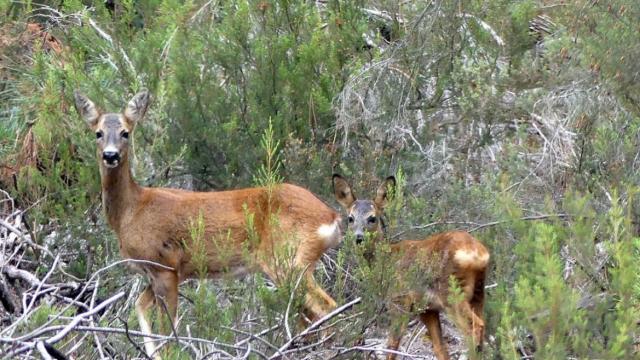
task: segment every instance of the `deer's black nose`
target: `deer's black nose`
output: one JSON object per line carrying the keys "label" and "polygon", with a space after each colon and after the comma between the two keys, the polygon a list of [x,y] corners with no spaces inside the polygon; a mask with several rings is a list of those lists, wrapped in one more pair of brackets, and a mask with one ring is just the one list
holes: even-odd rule
{"label": "deer's black nose", "polygon": [[364,240],[364,234],[356,234],[355,236],[356,240],[356,243],[359,244]]}
{"label": "deer's black nose", "polygon": [[103,153],[103,160],[107,161],[108,163],[112,163],[116,161],[119,161],[120,157],[119,153],[115,151],[106,151],[104,152]]}

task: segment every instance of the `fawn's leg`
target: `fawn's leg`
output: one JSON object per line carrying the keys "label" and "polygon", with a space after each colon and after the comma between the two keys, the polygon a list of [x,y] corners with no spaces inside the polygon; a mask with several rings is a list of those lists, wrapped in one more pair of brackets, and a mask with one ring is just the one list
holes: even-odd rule
{"label": "fawn's leg", "polygon": [[[387,347],[388,349],[397,351],[400,345],[401,339],[405,332],[407,327],[407,321],[401,320],[402,322],[396,326],[392,326],[392,329],[390,330],[387,342]],[[387,353],[386,360],[393,360],[396,358],[396,354],[392,353]]]}
{"label": "fawn's leg", "polygon": [[420,319],[426,326],[429,332],[433,346],[434,353],[438,360],[448,360],[449,356],[442,335],[441,325],[439,317],[439,312],[431,310],[424,312],[420,314]]}
{"label": "fawn's leg", "polygon": [[484,335],[484,326],[485,328],[483,311],[484,303],[484,273],[476,280],[473,296],[470,301],[470,305],[473,312],[475,316],[473,319],[472,328],[472,333],[473,339],[475,343],[477,351],[481,351],[483,343]]}

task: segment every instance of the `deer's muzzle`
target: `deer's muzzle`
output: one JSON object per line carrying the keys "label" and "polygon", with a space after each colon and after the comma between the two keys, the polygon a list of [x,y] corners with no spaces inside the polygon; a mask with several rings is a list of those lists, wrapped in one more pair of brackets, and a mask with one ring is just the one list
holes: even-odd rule
{"label": "deer's muzzle", "polygon": [[118,164],[120,160],[120,156],[119,152],[115,151],[104,151],[102,155],[103,160],[106,166],[109,167],[116,167]]}

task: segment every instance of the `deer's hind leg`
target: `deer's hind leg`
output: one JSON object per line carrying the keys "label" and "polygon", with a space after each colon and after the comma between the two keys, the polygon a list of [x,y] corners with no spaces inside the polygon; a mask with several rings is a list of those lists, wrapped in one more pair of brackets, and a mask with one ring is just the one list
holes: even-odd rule
{"label": "deer's hind leg", "polygon": [[[394,351],[397,351],[401,342],[402,337],[406,331],[407,325],[407,321],[402,318],[400,324],[394,325],[390,329],[387,341],[387,349]],[[392,352],[388,352],[386,358],[388,360],[392,360],[396,359],[396,354]]]}
{"label": "deer's hind leg", "polygon": [[[305,290],[305,300],[304,307],[307,314],[312,322],[321,318],[337,306],[335,301],[316,281],[313,275],[316,264],[320,256],[324,253],[324,249],[316,248],[308,244],[300,247],[296,255],[295,262],[295,267],[304,271],[306,289]],[[312,244],[321,244],[320,238],[318,239]]]}
{"label": "deer's hind leg", "polygon": [[470,347],[479,350],[482,344],[485,326],[482,314],[482,310],[484,301],[484,277],[477,274],[469,274],[461,280],[462,285],[463,299],[457,304],[450,306],[452,318],[458,327],[473,343]]}
{"label": "deer's hind leg", "polygon": [[312,322],[317,320],[326,315],[337,306],[336,301],[321,288],[316,282],[312,273],[308,273],[305,275],[306,279],[306,284],[305,301],[304,305],[305,311],[309,316]]}
{"label": "deer's hind leg", "polygon": [[441,325],[439,317],[439,311],[429,310],[420,314],[420,320],[424,323],[428,330],[433,345],[433,349],[434,353],[438,360],[448,360],[449,357],[446,346],[443,339]]}
{"label": "deer's hind leg", "polygon": [[485,328],[483,311],[484,303],[484,295],[485,274],[481,273],[476,279],[471,300],[469,301],[471,309],[474,315],[472,323],[472,334],[476,349],[478,351],[482,350],[484,335],[484,328]]}

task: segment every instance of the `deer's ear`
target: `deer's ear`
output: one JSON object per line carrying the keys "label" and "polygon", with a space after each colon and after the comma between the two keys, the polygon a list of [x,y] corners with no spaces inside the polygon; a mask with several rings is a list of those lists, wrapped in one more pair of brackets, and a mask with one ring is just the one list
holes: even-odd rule
{"label": "deer's ear", "polygon": [[125,109],[124,114],[126,119],[133,125],[143,118],[147,110],[149,104],[150,96],[149,92],[145,89],[138,93],[130,100]]}
{"label": "deer's ear", "polygon": [[347,209],[355,202],[356,198],[350,186],[346,180],[338,174],[334,174],[332,179],[333,187],[334,194],[337,201],[346,209]]}
{"label": "deer's ear", "polygon": [[93,102],[87,97],[76,90],[74,93],[75,106],[77,111],[83,118],[88,125],[93,129],[96,127],[100,114],[97,108]]}
{"label": "deer's ear", "polygon": [[379,187],[377,190],[376,195],[374,202],[379,208],[383,208],[386,206],[387,202],[395,192],[396,186],[396,180],[394,176],[388,176],[385,180]]}

